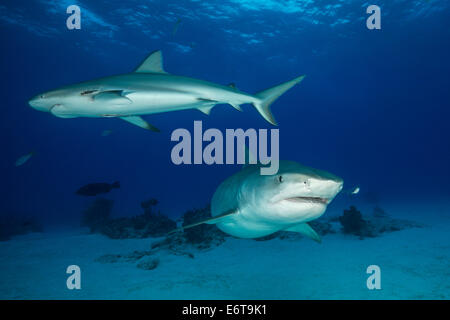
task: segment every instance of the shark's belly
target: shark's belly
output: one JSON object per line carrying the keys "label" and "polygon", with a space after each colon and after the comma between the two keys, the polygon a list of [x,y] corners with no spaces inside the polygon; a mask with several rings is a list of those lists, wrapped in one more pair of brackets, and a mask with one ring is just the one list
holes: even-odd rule
{"label": "shark's belly", "polygon": [[153,87],[127,94],[127,98],[131,100],[131,104],[127,106],[127,109],[134,114],[145,114],[158,113],[212,106],[221,103],[230,103],[238,105],[245,103],[250,103],[254,102],[255,98],[246,94],[232,91],[225,87],[219,87],[200,82],[201,83],[171,85],[163,83]]}
{"label": "shark's belly", "polygon": [[132,102],[127,108],[130,114],[148,114],[182,110],[197,107],[203,103],[192,95],[181,92],[167,91],[163,91],[161,92],[157,92],[147,93],[143,92],[133,93],[127,96]]}
{"label": "shark's belly", "polygon": [[[137,92],[126,95],[126,99],[96,102],[97,101],[90,101],[84,104],[76,103],[69,107],[65,107],[66,111],[61,116],[69,115],[91,117],[98,117],[140,115],[167,112],[195,108],[201,106],[202,102],[191,95],[181,92],[165,91],[159,92]],[[59,117],[60,115],[55,113]]]}
{"label": "shark's belly", "polygon": [[237,213],[236,215],[224,220],[224,221],[216,224],[219,229],[226,233],[236,237],[243,238],[256,238],[266,236],[278,231],[283,227],[274,224],[266,223],[262,221],[258,221],[246,218],[244,213]]}

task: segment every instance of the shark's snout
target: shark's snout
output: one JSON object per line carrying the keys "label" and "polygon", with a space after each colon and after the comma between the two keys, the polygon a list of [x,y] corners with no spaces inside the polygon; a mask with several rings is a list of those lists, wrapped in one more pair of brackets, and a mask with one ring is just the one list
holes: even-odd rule
{"label": "shark's snout", "polygon": [[37,105],[38,98],[36,97],[32,97],[34,98],[31,98],[28,102],[31,107],[35,108]]}
{"label": "shark's snout", "polygon": [[343,188],[343,180],[341,180],[337,182],[338,184],[338,191],[336,192],[340,192]]}
{"label": "shark's snout", "polygon": [[342,190],[343,186],[343,180],[340,178],[336,177],[336,178],[328,180],[328,183],[336,189],[336,193],[340,192]]}
{"label": "shark's snout", "polygon": [[28,102],[31,107],[37,110],[42,111],[48,112],[49,110],[49,109],[46,105],[45,101],[44,100],[44,96],[42,95],[37,95],[29,100]]}
{"label": "shark's snout", "polygon": [[343,186],[343,180],[337,177],[334,177],[330,179],[322,179],[310,178],[304,181],[304,186],[300,183],[298,188],[296,188],[298,193],[295,198],[301,199],[320,204],[324,204],[326,205],[331,202],[338,193],[342,190]]}
{"label": "shark's snout", "polygon": [[282,192],[277,192],[274,198],[272,198],[273,203],[283,203],[285,200],[292,204],[296,204],[301,205],[306,203],[311,204],[316,204],[320,206],[328,205],[343,188],[343,180],[335,176],[325,177],[311,176],[305,179],[304,175],[297,177],[287,177],[285,181],[281,182],[282,184],[286,183],[286,186]]}
{"label": "shark's snout", "polygon": [[343,186],[343,180],[339,178],[336,177],[336,178],[324,180],[325,181],[317,181],[317,192],[330,201],[342,190]]}

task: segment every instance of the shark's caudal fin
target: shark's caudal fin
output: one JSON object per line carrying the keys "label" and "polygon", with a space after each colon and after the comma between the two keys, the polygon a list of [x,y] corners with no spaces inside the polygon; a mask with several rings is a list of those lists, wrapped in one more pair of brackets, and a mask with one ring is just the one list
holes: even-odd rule
{"label": "shark's caudal fin", "polygon": [[273,116],[270,109],[270,105],[279,97],[285,92],[292,87],[300,82],[304,79],[305,75],[303,75],[292,80],[273,87],[260,92],[255,95],[261,101],[253,103],[253,104],[260,114],[269,122],[274,125],[277,125],[276,121]]}

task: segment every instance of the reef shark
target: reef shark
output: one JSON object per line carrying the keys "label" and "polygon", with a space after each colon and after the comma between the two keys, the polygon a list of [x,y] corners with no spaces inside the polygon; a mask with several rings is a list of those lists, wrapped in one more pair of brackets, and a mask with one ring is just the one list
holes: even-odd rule
{"label": "reef shark", "polygon": [[343,185],[342,179],[328,172],[304,166],[292,161],[280,161],[280,169],[276,175],[261,175],[259,170],[260,164],[252,165],[246,165],[242,170],[223,181],[214,193],[211,203],[211,218],[181,227],[173,232],[197,226],[204,223],[213,224],[226,233],[239,238],[256,238],[266,236],[281,230],[296,232],[320,242],[322,238],[306,223],[323,215],[328,205],[342,189]]}
{"label": "reef shark", "polygon": [[29,102],[30,106],[38,110],[50,113],[61,118],[90,117],[116,117],[143,128],[153,131],[159,131],[158,129],[144,120],[141,116],[142,115],[189,109],[197,109],[208,115],[216,104],[228,104],[241,111],[240,105],[248,103],[252,104],[264,118],[272,124],[277,125],[269,106],[283,93],[302,80],[304,75],[253,95],[242,92],[233,85],[225,86],[201,80],[166,73],[163,68],[161,51],[156,51],[151,54],[134,72],[102,78],[67,86],[35,96]]}

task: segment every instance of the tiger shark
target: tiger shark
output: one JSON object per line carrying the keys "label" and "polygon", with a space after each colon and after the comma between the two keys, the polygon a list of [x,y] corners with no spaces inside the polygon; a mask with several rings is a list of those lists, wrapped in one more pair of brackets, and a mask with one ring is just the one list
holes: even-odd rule
{"label": "tiger shark", "polygon": [[228,104],[241,111],[240,105],[248,103],[252,104],[265,119],[275,126],[276,122],[269,107],[276,99],[293,86],[303,80],[304,75],[253,95],[240,91],[233,85],[226,86],[187,77],[168,74],[164,71],[161,51],[156,51],[149,55],[135,71],[130,73],[111,76],[67,86],[37,95],[28,102],[30,106],[40,111],[48,112],[59,118],[92,117],[116,117],[145,129],[153,131],[159,131],[156,127],[150,124],[140,116],[144,115],[189,109],[197,109],[206,114],[210,113],[212,108],[218,104]]}
{"label": "tiger shark", "polygon": [[245,166],[241,171],[231,176],[221,183],[213,195],[211,203],[211,218],[178,228],[174,232],[197,226],[204,223],[209,224],[214,224],[221,230],[226,233],[239,238],[256,238],[266,236],[281,230],[299,233],[321,243],[321,238],[308,223],[324,214],[328,205],[342,189],[343,185],[342,179],[328,172],[308,167],[292,161],[280,161],[280,169],[276,175],[260,175],[259,164]]}

